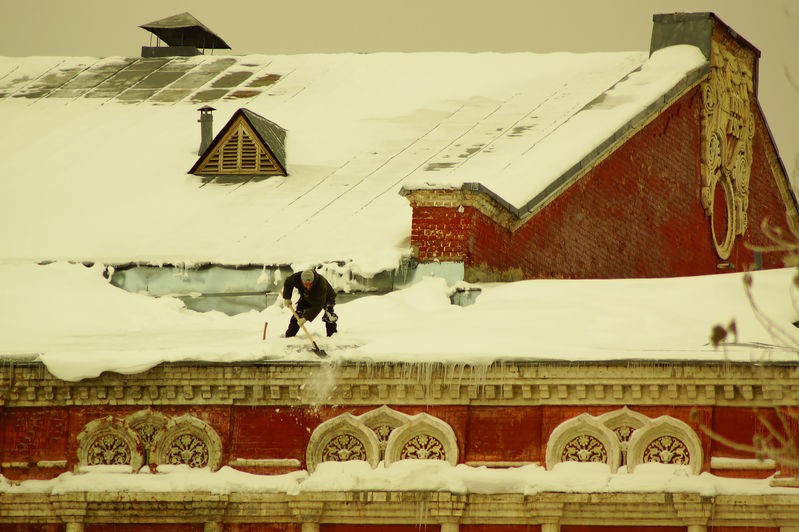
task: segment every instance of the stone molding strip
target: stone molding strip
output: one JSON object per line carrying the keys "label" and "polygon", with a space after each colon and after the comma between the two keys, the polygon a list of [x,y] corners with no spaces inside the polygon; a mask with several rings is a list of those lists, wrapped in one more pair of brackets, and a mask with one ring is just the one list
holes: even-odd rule
{"label": "stone molding strip", "polygon": [[228,465],[235,467],[268,468],[300,468],[302,464],[299,460],[293,458],[271,459],[236,458],[230,461]]}
{"label": "stone molding strip", "polygon": [[777,466],[776,462],[771,459],[751,459],[735,458],[712,456],[710,459],[710,466],[711,470],[717,470],[721,469],[728,470],[775,470]]}
{"label": "stone molding strip", "polygon": [[522,467],[531,465],[535,466],[539,466],[542,464],[538,461],[470,461],[466,460],[464,464],[471,467],[503,468],[511,468]]}
{"label": "stone molding strip", "polygon": [[0,366],[0,405],[7,407],[101,405],[320,405],[426,404],[475,405],[621,405],[625,404],[650,405],[789,406],[799,402],[798,364],[765,365],[700,362],[635,361],[594,363],[521,361],[496,363],[484,366],[398,363],[335,363],[325,370],[333,377],[333,383],[322,396],[309,383],[320,377],[322,369],[319,363],[218,365],[200,364],[165,364],[135,375],[104,374],[100,377],[76,382],[61,381],[53,376],[39,363]]}
{"label": "stone molding strip", "polygon": [[118,522],[121,515],[128,524],[158,523],[168,513],[176,523],[346,523],[353,524],[386,523],[428,525],[445,524],[469,524],[568,525],[575,524],[642,526],[705,526],[712,524],[718,526],[759,527],[799,527],[799,494],[754,495],[720,495],[704,497],[696,493],[565,493],[543,492],[534,495],[512,494],[462,494],[443,491],[423,492],[360,491],[356,492],[302,492],[298,494],[241,492],[214,494],[207,492],[164,492],[154,499],[152,493],[124,492],[71,492],[55,495],[43,493],[0,493],[0,523],[53,524],[72,523],[85,524]]}

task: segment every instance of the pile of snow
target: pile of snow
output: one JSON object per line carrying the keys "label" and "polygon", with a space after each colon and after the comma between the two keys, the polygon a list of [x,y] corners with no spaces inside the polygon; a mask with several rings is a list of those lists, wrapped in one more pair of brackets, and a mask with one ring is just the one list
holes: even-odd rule
{"label": "pile of snow", "polygon": [[[756,315],[745,293],[742,273],[682,278],[614,280],[540,280],[474,285],[482,291],[474,305],[463,307],[449,304],[452,290],[443,279],[429,276],[410,288],[378,296],[368,296],[338,305],[339,333],[326,339],[321,318],[308,325],[320,348],[330,353],[330,362],[359,361],[451,362],[461,364],[486,364],[499,360],[676,360],[795,361],[799,336],[791,324],[799,318],[794,304],[793,269],[753,272],[753,295],[764,315]],[[0,263],[0,357],[7,360],[23,358],[40,360],[56,376],[67,381],[94,377],[105,371],[135,374],[164,362],[317,361],[304,335],[288,339],[280,337],[291,314],[277,304],[264,310],[231,316],[217,312],[199,313],[187,309],[179,299],[126,292],[108,283],[102,265]],[[709,340],[713,325],[737,323],[737,343],[716,349]],[[773,326],[781,326],[781,335],[775,337]]]}
{"label": "pile of snow", "polygon": [[65,473],[51,480],[32,480],[12,482],[0,476],[0,493],[40,493],[61,494],[71,492],[205,492],[220,494],[239,492],[282,493],[289,495],[314,492],[408,491],[495,494],[515,493],[533,496],[542,492],[582,493],[696,493],[706,497],[729,494],[752,495],[795,494],[796,489],[771,487],[768,479],[735,479],[718,477],[708,473],[693,476],[685,466],[650,463],[638,465],[632,474],[622,468],[616,473],[611,473],[607,464],[567,462],[559,463],[550,471],[536,465],[498,469],[461,465],[453,466],[446,462],[433,460],[403,460],[386,467],[382,463],[374,469],[364,461],[321,462],[312,474],[302,471],[279,475],[259,475],[242,472],[226,466],[215,472],[205,469],[193,469],[187,466],[160,466],[154,475],[145,467],[136,475],[113,466],[94,466],[89,473]]}

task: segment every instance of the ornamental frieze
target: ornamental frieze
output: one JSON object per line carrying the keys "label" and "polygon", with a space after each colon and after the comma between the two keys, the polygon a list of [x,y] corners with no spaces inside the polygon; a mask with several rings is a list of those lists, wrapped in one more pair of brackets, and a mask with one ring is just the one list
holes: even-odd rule
{"label": "ornamental frieze", "polygon": [[592,435],[586,434],[582,434],[565,443],[561,456],[561,461],[593,462],[608,463],[608,458],[607,450],[604,444]]}
{"label": "ornamental frieze", "polygon": [[219,467],[221,456],[221,442],[215,431],[206,423],[188,414],[170,419],[162,414],[147,409],[135,413],[122,420],[109,416],[89,422],[77,437],[78,443],[78,466],[119,465],[129,465],[132,471],[137,471],[145,463],[153,465],[167,464],[174,465],[183,464],[198,468],[210,467],[213,471]]}
{"label": "ornamental frieze", "polygon": [[94,439],[87,449],[85,459],[86,465],[129,465],[131,462],[131,449],[118,434],[110,433],[106,433],[101,435]]}
{"label": "ornamental frieze", "polygon": [[130,466],[132,471],[137,470],[143,463],[143,458],[139,450],[141,446],[137,434],[122,420],[109,416],[89,422],[77,436],[78,444],[77,452],[78,458],[78,467],[89,466],[101,466],[124,465]]}
{"label": "ornamental frieze", "polygon": [[[111,374],[80,382],[61,381],[43,372],[40,365],[0,368],[0,403],[8,407],[27,407],[131,405],[172,406],[197,405],[310,405],[323,404],[354,405],[390,404],[394,405],[439,404],[522,405],[593,404],[616,405],[632,404],[671,405],[767,406],[794,405],[799,399],[799,386],[795,385],[794,368],[788,365],[765,367],[746,364],[695,364],[668,363],[604,366],[600,364],[546,364],[521,362],[472,366],[418,365],[422,380],[403,363],[367,364],[337,364],[331,367],[329,391],[323,402],[305,395],[303,384],[318,378],[320,369],[313,365],[299,367],[269,366],[232,367],[236,370],[232,378],[225,367],[189,367],[165,364],[139,374],[121,377]],[[139,426],[140,420],[129,419],[128,423],[148,440],[163,421],[150,420],[154,426]],[[386,419],[367,423],[372,428],[382,424],[394,428],[403,422],[398,419]],[[171,383],[180,380],[180,387]]]}
{"label": "ornamental frieze", "polygon": [[208,466],[210,460],[208,447],[204,441],[192,434],[180,434],[169,443],[168,447],[164,453],[165,463],[172,465],[187,465],[194,468],[203,468]]}
{"label": "ornamental frieze", "polygon": [[752,110],[754,97],[752,69],[748,61],[738,57],[722,44],[715,42],[712,48],[710,73],[702,88],[703,111],[702,115],[701,200],[706,216],[710,218],[710,228],[716,252],[721,259],[727,259],[730,255],[736,237],[745,233],[748,223],[749,186],[753,155],[752,141],[755,129],[755,117]]}
{"label": "ornamental frieze", "polygon": [[434,437],[426,434],[420,434],[409,440],[402,448],[399,453],[401,459],[441,460],[446,460],[446,452],[441,441]]}
{"label": "ornamental frieze", "polygon": [[356,437],[350,434],[342,434],[331,439],[324,448],[321,453],[322,461],[347,461],[356,460],[367,461],[367,456],[366,449],[364,443]]}
{"label": "ornamental frieze", "polygon": [[650,442],[644,451],[642,461],[676,465],[686,465],[690,463],[690,454],[686,445],[678,438],[671,436],[663,436]]}
{"label": "ornamental frieze", "polygon": [[546,448],[546,469],[553,469],[557,463],[570,461],[579,462],[596,462],[608,464],[611,472],[615,472],[619,468],[621,453],[619,442],[615,434],[599,418],[583,413],[560,424],[549,435]]}
{"label": "ornamental frieze", "polygon": [[645,426],[634,432],[630,439],[627,453],[628,467],[631,472],[641,463],[657,463],[687,466],[693,474],[699,474],[702,468],[703,454],[702,445],[698,435],[688,424],[669,416],[662,416],[653,420]]}
{"label": "ornamental frieze", "polygon": [[150,455],[156,464],[186,465],[196,468],[209,467],[213,472],[221,466],[222,447],[221,440],[215,430],[205,422],[189,414],[185,414],[178,417],[169,419],[168,423],[155,434],[152,442]]}

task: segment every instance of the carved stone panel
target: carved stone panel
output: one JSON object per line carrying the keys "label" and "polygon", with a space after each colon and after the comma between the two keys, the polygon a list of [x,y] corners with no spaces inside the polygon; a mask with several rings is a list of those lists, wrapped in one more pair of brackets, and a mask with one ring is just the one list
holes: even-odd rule
{"label": "carved stone panel", "polygon": [[355,435],[351,434],[341,434],[330,439],[322,450],[321,455],[322,461],[342,461],[357,460],[368,461],[368,458],[365,444]]}
{"label": "carved stone panel", "polygon": [[385,455],[386,466],[399,460],[412,459],[443,460],[453,465],[457,465],[458,455],[457,440],[454,431],[445,421],[423,413],[410,417],[407,423],[393,430],[388,439]]}
{"label": "carved stone panel", "polygon": [[150,463],[150,455],[152,446],[156,437],[161,430],[167,425],[169,418],[165,415],[147,408],[134,413],[128,416],[125,420],[127,424],[138,436],[143,446],[143,452],[145,463]]}
{"label": "carved stone panel", "polygon": [[408,440],[399,451],[400,459],[416,459],[447,460],[446,452],[443,443],[435,437],[425,434],[419,434]]}
{"label": "carved stone panel", "polygon": [[753,156],[752,140],[754,136],[755,118],[752,108],[753,94],[753,74],[747,60],[737,57],[720,43],[714,43],[711,55],[711,68],[709,78],[703,85],[702,145],[702,168],[701,201],[706,214],[710,219],[710,227],[716,251],[720,258],[725,259],[729,257],[736,236],[745,234],[748,224],[749,183]]}
{"label": "carved stone panel", "polygon": [[204,440],[189,432],[177,434],[172,438],[163,442],[164,447],[161,454],[161,463],[173,465],[185,464],[195,468],[203,468],[208,466],[210,462],[210,455],[209,448]]}
{"label": "carved stone panel", "polygon": [[385,452],[388,440],[391,433],[396,428],[408,423],[410,416],[394,410],[384,405],[376,409],[365,413],[359,417],[360,421],[374,432],[379,442],[381,459],[385,457]]}
{"label": "carved stone panel", "polygon": [[590,462],[608,463],[612,473],[618,469],[621,452],[618,437],[598,419],[587,414],[582,414],[560,424],[552,432],[547,443],[546,456],[546,465],[548,469],[554,468],[555,464],[565,461]]}
{"label": "carved stone panel", "polygon": [[560,461],[595,462],[608,463],[608,454],[607,447],[597,438],[589,434],[581,434],[566,442],[561,453]]}
{"label": "carved stone panel", "polygon": [[143,463],[143,458],[139,451],[141,444],[136,433],[127,426],[124,421],[109,416],[89,422],[78,436],[78,466],[117,465],[129,465],[132,471],[137,471]]}
{"label": "carved stone panel", "polygon": [[374,467],[380,462],[380,453],[379,444],[375,433],[358,418],[348,413],[334,417],[320,424],[311,435],[306,452],[306,468],[312,473],[319,463],[327,461],[339,461],[364,460]]}
{"label": "carved stone panel", "polygon": [[642,463],[657,463],[688,466],[693,474],[697,474],[701,471],[703,456],[701,441],[695,431],[687,424],[669,416],[662,416],[654,420],[649,425],[635,432],[629,441],[628,458],[628,466],[632,472],[636,466]]}
{"label": "carved stone panel", "polygon": [[213,428],[203,421],[187,414],[171,419],[157,434],[153,439],[151,454],[156,464],[163,464],[178,465],[183,464],[198,468],[209,467],[213,472],[220,467],[222,451],[221,440]]}
{"label": "carved stone panel", "polygon": [[677,437],[671,436],[662,436],[649,442],[647,446],[643,451],[643,461],[668,464],[687,465],[690,463],[690,453],[687,446],[682,440]]}
{"label": "carved stone panel", "polygon": [[626,406],[621,409],[606,413],[598,417],[598,420],[614,432],[619,442],[620,452],[620,465],[625,465],[627,462],[627,453],[629,440],[635,431],[651,423],[650,419],[642,414],[629,409]]}

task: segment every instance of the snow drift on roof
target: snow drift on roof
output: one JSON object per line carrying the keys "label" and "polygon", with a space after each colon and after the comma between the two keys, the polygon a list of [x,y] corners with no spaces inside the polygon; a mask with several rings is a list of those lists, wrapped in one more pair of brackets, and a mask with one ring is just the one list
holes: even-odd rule
{"label": "snow drift on roof", "polygon": [[[430,277],[407,289],[380,296],[369,296],[337,305],[339,333],[327,339],[320,319],[308,325],[320,348],[329,352],[332,361],[486,364],[500,360],[668,360],[795,361],[799,338],[790,324],[798,319],[790,291],[795,269],[754,272],[754,296],[768,318],[788,332],[777,338],[754,313],[744,291],[741,273],[670,279],[598,280],[539,280],[484,285],[476,303],[466,308],[449,304],[451,290],[443,279]],[[290,318],[289,311],[276,305],[259,312],[227,316],[218,312],[200,313],[187,310],[178,299],[130,293],[108,284],[99,265],[90,268],[73,264],[57,263],[48,265],[0,264],[0,357],[8,360],[33,357],[43,362],[54,375],[67,381],[93,377],[106,370],[133,374],[167,361],[239,362],[244,361],[315,361],[307,337],[279,338]],[[722,350],[711,346],[710,333],[714,324],[726,325],[735,319],[738,327],[737,344]],[[264,322],[269,323],[267,338],[263,340]]]}

